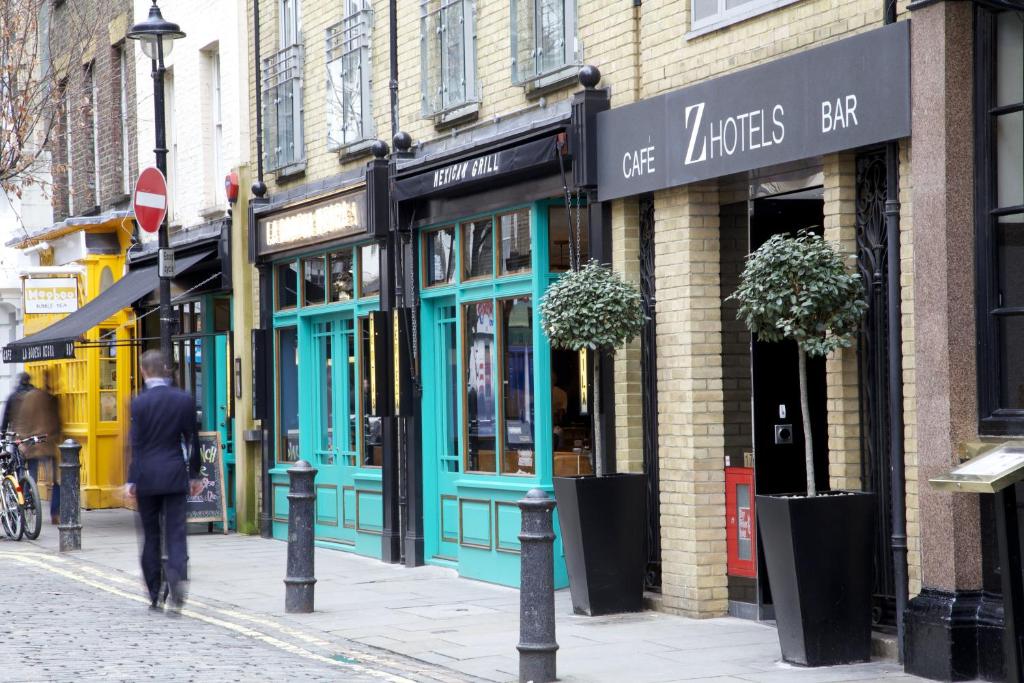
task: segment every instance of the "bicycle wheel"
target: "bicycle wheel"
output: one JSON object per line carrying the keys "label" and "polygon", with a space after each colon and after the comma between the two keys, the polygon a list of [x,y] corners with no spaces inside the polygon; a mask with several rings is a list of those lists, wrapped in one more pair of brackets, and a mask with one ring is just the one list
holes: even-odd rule
{"label": "bicycle wheel", "polygon": [[7,536],[14,540],[20,540],[24,532],[24,518],[22,509],[18,502],[18,496],[12,480],[5,477],[0,484],[0,521]]}
{"label": "bicycle wheel", "polygon": [[41,530],[43,513],[37,485],[31,475],[26,472],[20,481],[24,500],[23,509],[25,536],[33,541],[38,538]]}

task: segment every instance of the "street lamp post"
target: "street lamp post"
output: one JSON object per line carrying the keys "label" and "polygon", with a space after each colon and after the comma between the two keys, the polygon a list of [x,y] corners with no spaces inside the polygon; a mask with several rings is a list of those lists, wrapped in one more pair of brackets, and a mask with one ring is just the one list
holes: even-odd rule
{"label": "street lamp post", "polygon": [[[165,125],[164,82],[165,67],[163,58],[171,53],[174,40],[185,37],[178,25],[164,20],[155,0],[145,21],[133,25],[127,34],[128,38],[140,41],[144,54],[151,59],[154,94],[155,154],[157,167],[166,178],[167,172],[167,155]],[[170,281],[173,274],[173,250],[169,247],[168,224],[166,215],[158,230],[159,262],[159,294],[160,348],[169,369],[172,362],[172,330],[174,321],[170,297]]]}

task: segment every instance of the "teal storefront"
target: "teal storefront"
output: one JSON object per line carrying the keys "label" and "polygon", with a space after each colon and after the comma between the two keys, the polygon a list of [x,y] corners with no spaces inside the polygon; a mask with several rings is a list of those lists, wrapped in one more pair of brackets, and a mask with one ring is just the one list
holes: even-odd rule
{"label": "teal storefront", "polygon": [[274,538],[287,539],[288,501],[288,467],[301,458],[317,469],[314,535],[318,545],[381,557],[383,444],[381,418],[369,414],[373,354],[370,312],[378,310],[380,287],[380,246],[366,240],[364,222],[364,192],[360,187],[259,218],[259,249],[269,262],[272,281],[273,435],[273,466],[269,471],[272,530]]}
{"label": "teal storefront", "polygon": [[[518,587],[520,512],[516,503],[533,487],[552,492],[552,476],[591,473],[591,422],[588,403],[589,378],[587,355],[551,349],[541,329],[538,303],[547,286],[568,268],[570,231],[580,233],[585,249],[588,229],[586,211],[576,198],[570,221],[559,183],[526,181],[514,161],[534,160],[538,169],[558,174],[553,137],[534,142],[526,155],[521,144],[428,170],[412,179],[427,178],[429,201],[408,201],[399,217],[427,206],[444,220],[423,220],[416,228],[414,237],[418,297],[421,449],[409,457],[421,457],[423,558],[426,563],[457,569],[460,576]],[[501,190],[459,186],[458,180],[492,167],[519,170],[512,179],[496,174],[488,179]],[[568,582],[556,516],[555,585],[561,588]],[[404,187],[407,194],[425,186],[408,180]],[[449,218],[456,210],[496,206]]]}

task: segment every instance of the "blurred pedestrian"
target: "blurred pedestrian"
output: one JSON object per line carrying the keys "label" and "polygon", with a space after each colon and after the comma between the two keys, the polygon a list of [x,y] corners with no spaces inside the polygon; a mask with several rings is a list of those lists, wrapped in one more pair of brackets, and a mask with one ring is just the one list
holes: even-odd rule
{"label": "blurred pedestrian", "polygon": [[168,587],[171,613],[179,612],[185,601],[187,570],[186,525],[186,494],[199,495],[202,487],[199,479],[200,463],[195,403],[190,394],[171,385],[164,357],[159,351],[149,350],[140,356],[140,366],[146,389],[132,400],[130,438],[132,453],[126,494],[137,501],[137,509],[143,537],[140,562],[152,610],[162,610],[161,535],[166,549],[163,579]]}
{"label": "blurred pedestrian", "polygon": [[39,435],[46,435],[45,441],[23,447],[22,454],[26,458],[29,471],[34,480],[38,482],[39,466],[41,462],[46,462],[51,472],[50,518],[54,526],[59,523],[60,498],[59,469],[56,465],[57,461],[57,447],[61,440],[62,426],[57,398],[51,393],[50,373],[44,370],[42,388],[32,387],[21,394],[12,421],[13,430],[22,438]]}
{"label": "blurred pedestrian", "polygon": [[25,372],[20,372],[16,377],[16,381],[15,388],[8,397],[4,407],[2,418],[0,421],[0,433],[6,433],[12,425],[18,404],[22,395],[26,392],[34,388],[29,374]]}

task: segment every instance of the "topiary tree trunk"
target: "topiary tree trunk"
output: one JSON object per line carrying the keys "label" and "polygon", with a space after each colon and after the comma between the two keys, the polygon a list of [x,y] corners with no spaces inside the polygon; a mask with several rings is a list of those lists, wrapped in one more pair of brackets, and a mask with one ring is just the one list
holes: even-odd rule
{"label": "topiary tree trunk", "polygon": [[761,342],[775,342],[790,338],[797,343],[801,409],[804,432],[807,496],[816,496],[813,434],[810,420],[806,365],[808,356],[822,357],[839,348],[850,348],[867,305],[863,298],[863,283],[860,276],[847,271],[842,256],[818,235],[801,229],[795,236],[775,234],[749,256],[740,280],[740,287],[727,299],[739,302],[737,316]]}

